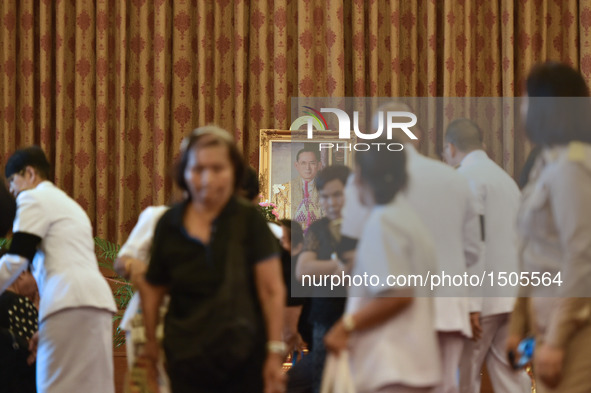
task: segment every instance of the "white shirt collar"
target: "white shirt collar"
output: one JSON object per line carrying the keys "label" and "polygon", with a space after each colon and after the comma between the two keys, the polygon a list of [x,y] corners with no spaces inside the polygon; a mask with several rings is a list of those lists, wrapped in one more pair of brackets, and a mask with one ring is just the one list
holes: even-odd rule
{"label": "white shirt collar", "polygon": [[[302,187],[305,187],[306,181],[302,178],[300,176]],[[311,179],[313,180],[308,181],[308,186],[310,186],[314,185],[314,183],[315,179]]]}
{"label": "white shirt collar", "polygon": [[412,143],[404,143],[403,146],[404,146],[404,150],[407,151],[407,152],[409,156],[413,155],[420,154],[416,149]]}
{"label": "white shirt collar", "polygon": [[52,182],[48,180],[44,180],[35,187],[36,188],[42,189],[45,188],[52,186],[53,186],[53,184]]}
{"label": "white shirt collar", "polygon": [[488,158],[487,154],[484,150],[478,149],[472,151],[466,155],[462,161],[460,162],[460,166],[467,165],[468,165],[476,161]]}

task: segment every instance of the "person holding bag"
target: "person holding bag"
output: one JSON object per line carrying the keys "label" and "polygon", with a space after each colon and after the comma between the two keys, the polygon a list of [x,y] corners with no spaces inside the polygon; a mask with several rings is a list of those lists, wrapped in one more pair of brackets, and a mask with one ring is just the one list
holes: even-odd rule
{"label": "person holding bag", "polygon": [[[434,322],[433,302],[418,287],[407,286],[352,286],[349,290],[345,314],[325,336],[326,348],[334,355],[348,349],[353,380],[357,393],[420,393],[427,392],[441,381],[441,364]],[[407,184],[406,159],[405,151],[393,152],[383,151],[367,153],[361,152],[356,153],[355,179],[362,203],[372,209],[359,242],[352,275],[377,275],[385,285],[388,275],[426,275],[427,271],[437,272],[434,248],[428,231],[401,192]]]}
{"label": "person holding bag", "polygon": [[[591,214],[589,204],[591,197],[591,102],[589,90],[582,74],[568,65],[554,62],[547,62],[534,66],[525,83],[526,89],[521,108],[526,134],[530,141],[541,148],[529,175],[523,194],[517,221],[521,274],[531,274],[531,285],[521,287],[511,318],[507,350],[513,359],[517,355],[519,342],[532,334],[536,340],[533,363],[537,392],[591,392],[591,380],[588,375],[591,363],[588,351],[591,341]],[[534,275],[544,278],[544,284],[536,285]]]}

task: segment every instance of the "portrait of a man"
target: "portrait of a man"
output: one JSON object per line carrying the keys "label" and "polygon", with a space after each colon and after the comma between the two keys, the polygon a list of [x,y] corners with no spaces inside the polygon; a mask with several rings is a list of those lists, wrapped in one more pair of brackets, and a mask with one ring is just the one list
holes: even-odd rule
{"label": "portrait of a man", "polygon": [[295,162],[293,163],[297,177],[286,183],[280,184],[273,184],[272,191],[272,202],[277,205],[279,216],[283,218],[289,218],[300,223],[304,230],[312,223],[322,217],[323,213],[319,203],[318,193],[315,183],[315,178],[318,172],[322,167],[321,155],[316,144],[311,147],[306,146],[298,151],[295,155]]}

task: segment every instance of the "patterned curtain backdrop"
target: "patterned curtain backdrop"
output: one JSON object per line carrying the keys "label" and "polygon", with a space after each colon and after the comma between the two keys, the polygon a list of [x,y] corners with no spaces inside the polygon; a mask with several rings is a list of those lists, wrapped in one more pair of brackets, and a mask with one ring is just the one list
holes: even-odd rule
{"label": "patterned curtain backdrop", "polygon": [[[69,193],[88,211],[98,235],[120,243],[125,239],[144,206],[169,202],[173,190],[169,175],[182,137],[195,127],[213,122],[233,132],[251,163],[258,166],[258,129],[289,127],[291,96],[415,96],[420,97],[519,96],[528,70],[536,62],[554,58],[578,66],[591,81],[591,0],[370,0],[2,0],[0,6],[0,164],[18,147],[40,143],[55,165],[55,183]],[[485,138],[490,154],[511,173],[517,173],[530,146],[511,128],[513,112],[511,108],[497,116]],[[421,149],[434,156],[442,149],[442,126],[428,130]]]}

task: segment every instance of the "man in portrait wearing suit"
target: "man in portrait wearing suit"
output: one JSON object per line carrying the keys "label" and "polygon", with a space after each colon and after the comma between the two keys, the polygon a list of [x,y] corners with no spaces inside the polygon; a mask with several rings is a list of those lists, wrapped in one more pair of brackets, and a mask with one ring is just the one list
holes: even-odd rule
{"label": "man in portrait wearing suit", "polygon": [[322,217],[323,213],[319,203],[319,198],[315,183],[315,179],[316,175],[322,166],[319,150],[309,147],[305,147],[297,152],[294,165],[299,175],[297,178],[280,185],[273,185],[273,189],[272,202],[276,204],[278,213],[281,218],[289,218],[301,224],[305,231],[310,224]]}

